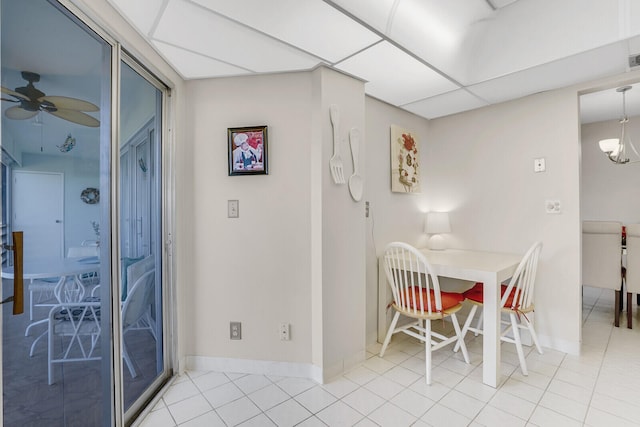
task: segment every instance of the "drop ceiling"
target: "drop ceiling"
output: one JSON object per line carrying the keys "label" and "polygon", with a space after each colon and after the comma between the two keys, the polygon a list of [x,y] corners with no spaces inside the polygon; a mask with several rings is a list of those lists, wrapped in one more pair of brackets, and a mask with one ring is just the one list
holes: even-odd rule
{"label": "drop ceiling", "polygon": [[640,52],[640,2],[603,0],[235,0],[108,0],[176,70],[185,80],[308,70],[322,64],[362,79],[368,95],[429,119],[440,117],[540,92],[630,71],[628,56]]}

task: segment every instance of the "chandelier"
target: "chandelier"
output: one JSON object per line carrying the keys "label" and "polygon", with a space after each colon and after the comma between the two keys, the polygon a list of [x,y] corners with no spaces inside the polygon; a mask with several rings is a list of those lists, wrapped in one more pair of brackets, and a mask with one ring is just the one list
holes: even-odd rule
{"label": "chandelier", "polygon": [[[629,119],[626,113],[626,92],[632,88],[631,86],[624,86],[616,89],[617,92],[622,93],[622,116],[619,122],[621,125],[621,133],[620,138],[614,138],[599,140],[599,149],[604,152],[611,161],[617,164],[623,164],[640,162],[640,155],[631,141],[628,131],[626,128]],[[630,147],[635,155],[635,159],[631,161],[627,154],[627,147]]]}

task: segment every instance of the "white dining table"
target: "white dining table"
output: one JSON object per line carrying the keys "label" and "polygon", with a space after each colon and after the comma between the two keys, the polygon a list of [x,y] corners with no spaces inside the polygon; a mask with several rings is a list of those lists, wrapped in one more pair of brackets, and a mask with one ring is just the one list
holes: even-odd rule
{"label": "white dining table", "polygon": [[[97,271],[99,268],[99,257],[93,257],[75,258],[58,258],[29,260],[25,260],[23,267],[23,279],[37,279],[66,276],[69,277]],[[14,270],[12,266],[3,268],[1,274],[2,278],[13,279]]]}
{"label": "white dining table", "polygon": [[[523,256],[516,254],[454,249],[437,250],[421,249],[437,276],[484,283],[483,330],[483,383],[495,388],[500,382],[500,332],[499,285],[512,276]],[[392,299],[384,270],[384,263],[379,259],[378,304],[378,342],[383,343],[391,318],[388,314],[387,306]]]}
{"label": "white dining table", "polygon": [[[53,258],[49,259],[25,260],[23,266],[23,278],[27,283],[27,287],[33,281],[38,279],[57,278],[58,280],[51,283],[53,293],[59,303],[70,302],[80,300],[84,295],[85,288],[80,281],[79,277],[84,274],[98,272],[100,267],[98,256],[89,256],[91,257],[71,258]],[[14,279],[14,271],[13,266],[2,268],[1,277],[5,279]],[[66,286],[62,286],[68,283],[66,279],[72,279],[76,286],[73,290]],[[30,324],[27,328],[26,334],[32,326],[43,322],[39,321]]]}

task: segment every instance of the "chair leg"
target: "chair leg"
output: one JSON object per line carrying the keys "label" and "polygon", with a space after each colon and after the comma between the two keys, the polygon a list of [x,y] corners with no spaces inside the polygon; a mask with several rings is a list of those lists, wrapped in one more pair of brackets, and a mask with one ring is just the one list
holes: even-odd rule
{"label": "chair leg", "polygon": [[528,372],[525,359],[518,325],[515,313],[510,313],[510,316],[514,338],[515,343],[519,359],[521,368],[523,375],[528,376]]}
{"label": "chair leg", "polygon": [[[461,333],[462,337],[462,341],[465,338],[471,323],[472,322],[478,307],[477,305],[473,304],[463,327]],[[454,352],[458,351],[460,347],[460,342],[457,342],[454,348]]]}
{"label": "chair leg", "polygon": [[475,336],[477,337],[479,333],[478,331],[482,330],[483,324],[483,315],[482,311],[479,315],[476,326],[477,331],[475,331]]}
{"label": "chair leg", "polygon": [[627,292],[627,328],[632,329],[632,314],[633,310],[632,301],[632,293],[628,292]]}
{"label": "chair leg", "polygon": [[542,348],[539,343],[537,335],[533,326],[533,323],[523,316],[523,321],[526,322],[527,327],[534,343],[539,354],[543,354],[543,352]]}
{"label": "chair leg", "polygon": [[621,301],[621,294],[620,290],[615,290],[615,304],[614,309],[615,313],[614,318],[614,325],[615,327],[619,327],[620,319],[620,310],[619,306]]}
{"label": "chair leg", "polygon": [[461,331],[455,312],[451,316],[452,321],[457,337],[458,337],[454,351],[459,347],[462,349],[462,353],[465,361],[468,365],[470,362],[468,352],[464,340],[464,336]]}
{"label": "chair leg", "polygon": [[425,376],[427,385],[431,385],[432,381],[431,371],[432,365],[432,360],[431,329],[431,323],[430,319],[426,319],[425,322]]}
{"label": "chair leg", "polygon": [[391,323],[384,341],[383,345],[379,354],[379,357],[383,357],[387,347],[394,332],[395,327],[399,318],[400,313],[396,312]]}
{"label": "chair leg", "polygon": [[137,373],[129,355],[126,344],[123,338],[122,343],[122,347],[123,357],[132,378],[136,378],[137,377]]}

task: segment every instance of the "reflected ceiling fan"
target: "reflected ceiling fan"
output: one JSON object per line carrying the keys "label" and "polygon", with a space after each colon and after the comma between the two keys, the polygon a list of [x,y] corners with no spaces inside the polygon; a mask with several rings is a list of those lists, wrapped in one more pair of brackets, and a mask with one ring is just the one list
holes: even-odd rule
{"label": "reflected ceiling fan", "polygon": [[0,98],[4,101],[12,102],[21,104],[8,108],[5,112],[5,116],[10,119],[19,120],[25,120],[34,117],[39,111],[43,111],[68,121],[90,127],[97,127],[101,124],[97,119],[85,113],[99,111],[97,106],[89,102],[74,98],[59,96],[48,96],[40,90],[36,89],[33,83],[40,81],[40,75],[36,73],[22,70],[21,74],[24,79],[28,81],[27,85],[23,87],[18,87],[14,91],[1,86],[1,92],[11,96],[16,99]]}

